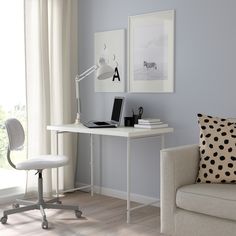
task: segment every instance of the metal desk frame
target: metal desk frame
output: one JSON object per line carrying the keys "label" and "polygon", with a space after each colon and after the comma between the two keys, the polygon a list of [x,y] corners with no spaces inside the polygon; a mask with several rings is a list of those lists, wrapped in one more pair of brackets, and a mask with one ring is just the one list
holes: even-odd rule
{"label": "metal desk frame", "polygon": [[[94,154],[93,149],[94,135],[98,135],[120,137],[125,137],[127,140],[127,150],[126,154],[127,160],[127,188],[126,192],[127,210],[127,223],[130,223],[130,215],[131,211],[138,209],[142,207],[154,204],[157,201],[146,204],[140,205],[136,207],[131,208],[131,200],[130,196],[131,186],[131,140],[136,139],[150,137],[161,137],[161,149],[165,148],[165,141],[164,136],[165,134],[173,132],[173,128],[148,129],[144,129],[129,127],[109,128],[98,128],[94,129],[88,128],[79,123],[79,125],[75,124],[65,124],[63,125],[51,125],[47,127],[48,130],[55,131],[56,139],[56,150],[57,154],[59,153],[58,140],[58,135],[65,133],[79,133],[90,134],[90,155],[91,181],[90,185],[88,185],[70,190],[70,191],[75,190],[79,190],[87,188],[91,188],[91,197],[94,193]],[[59,196],[59,190],[58,192],[59,187],[58,179],[59,177],[57,168],[57,187],[56,192]]]}

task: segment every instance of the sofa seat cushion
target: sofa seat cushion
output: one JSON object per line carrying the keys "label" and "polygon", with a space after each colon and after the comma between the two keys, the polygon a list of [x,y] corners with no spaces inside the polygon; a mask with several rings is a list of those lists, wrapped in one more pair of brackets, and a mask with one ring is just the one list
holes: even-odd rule
{"label": "sofa seat cushion", "polygon": [[182,187],[177,190],[176,199],[176,203],[177,207],[190,211],[204,214],[208,215],[227,219],[232,220],[236,220],[236,184],[193,184],[191,185],[187,185]]}

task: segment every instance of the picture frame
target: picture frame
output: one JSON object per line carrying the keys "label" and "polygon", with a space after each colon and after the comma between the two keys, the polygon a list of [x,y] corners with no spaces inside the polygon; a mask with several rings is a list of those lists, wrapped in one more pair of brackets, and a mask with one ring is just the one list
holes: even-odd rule
{"label": "picture frame", "polygon": [[126,82],[125,73],[125,35],[126,37],[125,29],[116,30],[101,32],[96,32],[94,35],[94,56],[95,64],[98,64],[101,59],[108,65],[114,69],[114,75],[109,78],[104,80],[100,80],[95,76],[95,92],[125,92],[125,86]]}
{"label": "picture frame", "polygon": [[169,10],[167,11],[161,11],[145,14],[133,16],[130,16],[128,22],[128,91],[132,93],[170,93],[174,92],[174,26],[175,10]]}

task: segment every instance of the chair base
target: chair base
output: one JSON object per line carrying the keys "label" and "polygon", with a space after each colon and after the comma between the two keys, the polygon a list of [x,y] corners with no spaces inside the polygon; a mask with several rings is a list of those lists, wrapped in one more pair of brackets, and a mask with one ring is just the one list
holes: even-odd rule
{"label": "chair base", "polygon": [[42,227],[43,229],[47,229],[48,227],[48,223],[46,217],[46,215],[44,209],[58,209],[69,210],[73,210],[75,211],[75,215],[78,219],[79,218],[82,216],[82,212],[80,211],[78,206],[67,205],[63,205],[59,203],[51,203],[54,201],[58,202],[58,199],[53,199],[46,202],[39,204],[41,203],[37,203],[28,205],[21,207],[17,207],[13,209],[7,210],[6,209],[3,213],[3,217],[1,219],[1,223],[3,224],[7,223],[8,215],[24,212],[31,210],[39,209],[41,211],[42,217]]}
{"label": "chair base", "polygon": [[[43,230],[48,228],[48,223],[46,217],[46,215],[44,209],[54,209],[71,210],[75,211],[75,215],[77,218],[81,218],[82,214],[83,213],[79,210],[79,206],[65,205],[61,204],[61,202],[58,198],[54,198],[50,200],[46,201],[44,201],[42,191],[43,193],[42,182],[42,174],[40,170],[39,172],[38,185],[38,190],[39,194],[38,197],[38,201],[34,203],[35,202],[23,200],[17,200],[17,203],[13,204],[13,209],[11,209],[3,211],[3,218],[2,216],[1,221],[2,225],[7,223],[8,215],[24,212],[37,209],[41,211],[42,217],[42,226]],[[20,206],[20,205],[26,205],[21,207]]]}

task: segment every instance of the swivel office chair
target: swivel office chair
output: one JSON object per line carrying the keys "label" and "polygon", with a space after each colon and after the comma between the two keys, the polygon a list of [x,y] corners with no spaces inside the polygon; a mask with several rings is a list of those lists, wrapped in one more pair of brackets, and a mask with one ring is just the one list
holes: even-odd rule
{"label": "swivel office chair", "polygon": [[[1,219],[1,224],[6,224],[8,217],[8,215],[27,211],[35,209],[40,209],[42,216],[42,228],[47,230],[48,226],[48,222],[45,214],[44,209],[57,209],[74,210],[76,218],[80,218],[82,214],[78,206],[62,205],[59,198],[55,198],[48,201],[44,201],[43,196],[43,183],[42,172],[44,169],[53,168],[64,166],[68,163],[68,157],[61,155],[44,155],[38,156],[28,160],[15,164],[11,160],[10,155],[12,150],[21,150],[23,147],[25,136],[24,130],[20,122],[16,119],[8,119],[5,123],[6,130],[8,135],[9,143],[7,154],[7,158],[10,165],[14,168],[18,170],[36,170],[38,175],[38,198],[37,202],[33,202],[22,200],[17,200],[17,203],[13,204],[13,209],[5,210]],[[21,207],[20,205],[26,205]]]}

